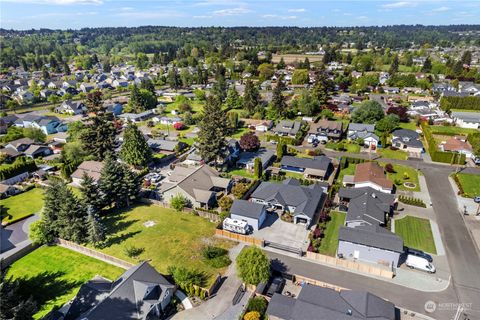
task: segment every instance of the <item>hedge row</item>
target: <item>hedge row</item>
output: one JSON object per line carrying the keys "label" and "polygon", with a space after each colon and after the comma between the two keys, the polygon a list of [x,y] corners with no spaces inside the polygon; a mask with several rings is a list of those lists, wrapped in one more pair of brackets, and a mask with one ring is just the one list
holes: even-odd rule
{"label": "hedge row", "polygon": [[0,181],[8,179],[23,173],[26,172],[32,172],[38,169],[34,161],[29,159],[29,160],[22,161],[18,161],[14,162],[11,166],[3,168],[0,169]]}
{"label": "hedge row", "polygon": [[347,167],[348,167],[349,164],[353,164],[364,163],[365,161],[365,159],[350,157],[341,157],[340,164],[339,163],[340,169],[343,169]]}
{"label": "hedge row", "polygon": [[440,101],[440,105],[441,109],[447,111],[451,109],[474,110],[480,110],[480,97],[474,96],[458,97],[460,96],[443,96]]}
{"label": "hedge row", "polygon": [[420,199],[412,197],[409,197],[401,195],[399,197],[399,201],[406,204],[421,207],[426,208],[426,205],[424,201]]}
{"label": "hedge row", "polygon": [[432,160],[432,161],[444,163],[455,164],[464,164],[466,159],[465,154],[461,154],[452,152],[446,152],[437,150],[437,145],[433,135],[431,127],[429,126],[427,122],[422,122],[421,125],[424,136],[426,141],[428,145],[428,151]]}

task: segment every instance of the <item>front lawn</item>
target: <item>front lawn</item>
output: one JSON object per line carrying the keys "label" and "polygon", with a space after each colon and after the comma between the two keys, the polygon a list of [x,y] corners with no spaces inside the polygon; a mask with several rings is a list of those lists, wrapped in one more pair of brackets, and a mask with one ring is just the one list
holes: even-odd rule
{"label": "front lawn", "polygon": [[22,295],[28,296],[32,295],[37,304],[39,310],[33,318],[38,319],[43,317],[53,308],[62,306],[76,295],[81,285],[92,278],[96,275],[100,275],[113,281],[126,270],[111,265],[104,262],[59,246],[43,246],[22,258],[14,263],[8,268],[7,277],[12,277],[20,281],[20,288]]}
{"label": "front lawn", "polygon": [[[393,164],[394,173],[387,173],[387,178],[394,182],[398,190],[402,190],[411,191],[416,191],[416,192],[420,191],[420,187],[418,173],[414,168],[408,166]],[[404,182],[410,182],[415,184],[417,186],[414,188],[408,188],[404,186]],[[381,163],[382,166],[385,167],[386,163]]]}
{"label": "front lawn", "polygon": [[251,130],[247,127],[240,127],[235,130],[235,133],[232,134],[231,137],[237,139],[241,138],[244,134],[251,131],[255,133],[256,132]]}
{"label": "front lawn", "polygon": [[341,184],[343,183],[343,179],[345,175],[354,175],[355,173],[356,168],[356,164],[352,163],[351,162],[348,166],[340,170],[339,174],[337,178],[337,181]]}
{"label": "front lawn", "polygon": [[408,153],[400,150],[392,150],[389,148],[380,148],[376,150],[381,156],[383,158],[395,159],[400,160],[407,160],[408,158]]}
{"label": "front lawn", "polygon": [[472,198],[480,195],[480,175],[462,173],[458,173],[457,176],[458,180],[460,183],[464,193],[463,196],[468,197]]}
{"label": "front lawn", "polygon": [[338,149],[341,147],[345,148],[345,151],[351,153],[359,153],[361,148],[358,144],[352,142],[340,143],[330,141],[326,143],[325,148],[335,150],[344,151]]}
{"label": "front lawn", "polygon": [[38,212],[42,209],[44,203],[43,200],[43,190],[39,188],[33,188],[33,189],[11,197],[2,200],[0,208],[2,220],[2,223],[12,223],[19,220],[34,214]]}
{"label": "front lawn", "polygon": [[[214,268],[206,264],[202,259],[201,250],[207,245],[214,245],[228,249],[232,246],[232,242],[219,239],[214,237],[216,225],[205,218],[163,207],[152,205],[139,205],[130,210],[111,214],[104,219],[107,231],[107,238],[105,247],[99,250],[105,253],[133,263],[143,260],[148,260],[161,273],[168,273],[167,268],[171,266],[183,266],[200,271],[205,273],[208,282],[212,281],[217,274],[224,270]],[[136,247],[142,251],[136,259],[128,257],[126,253],[125,247],[130,248]],[[143,226],[146,221],[153,221],[154,225],[150,227]]]}
{"label": "front lawn", "polygon": [[407,216],[397,220],[395,220],[395,233],[401,237],[404,241],[405,246],[421,250],[429,253],[436,254],[436,248],[431,229],[430,220],[411,216]]}
{"label": "front lawn", "polygon": [[321,242],[318,252],[322,254],[334,257],[336,253],[338,246],[338,235],[340,227],[344,225],[345,221],[346,213],[334,211],[330,212],[331,220],[327,222],[326,228],[324,231],[324,237]]}
{"label": "front lawn", "polygon": [[244,169],[236,168],[238,169],[234,169],[227,172],[230,176],[241,176],[246,178],[253,179],[254,178],[254,174],[248,170]]}
{"label": "front lawn", "polygon": [[407,129],[415,131],[418,129],[415,122],[400,122],[398,126],[403,129]]}

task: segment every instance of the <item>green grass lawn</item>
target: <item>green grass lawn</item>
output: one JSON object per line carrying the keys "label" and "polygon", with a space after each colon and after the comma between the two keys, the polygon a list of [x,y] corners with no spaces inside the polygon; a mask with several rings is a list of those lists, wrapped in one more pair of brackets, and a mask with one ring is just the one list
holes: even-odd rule
{"label": "green grass lawn", "polygon": [[356,168],[356,164],[352,164],[354,163],[350,164],[345,168],[340,170],[338,177],[337,176],[337,181],[341,184],[343,181],[343,177],[346,175],[354,175],[355,173]]}
{"label": "green grass lawn", "polygon": [[415,122],[400,122],[399,125],[400,128],[405,129],[409,129],[415,131],[417,130],[417,126],[416,126]]}
{"label": "green grass lawn", "polygon": [[[394,182],[394,184],[397,179],[397,182],[401,182],[400,184],[396,185],[399,190],[416,191],[420,191],[420,187],[418,173],[414,168],[407,166],[400,165],[396,164],[392,164],[395,171],[395,173],[387,173],[387,178]],[[402,184],[405,182],[411,182],[416,184],[416,188],[407,188]],[[404,179],[405,172],[408,175],[409,179]],[[379,163],[384,167],[387,163]]]}
{"label": "green grass lawn", "polygon": [[[346,152],[353,153],[359,153],[361,148],[358,144],[354,143],[346,143],[344,144],[345,150]],[[330,140],[325,146],[325,147],[329,149],[336,150],[340,143],[331,142]]]}
{"label": "green grass lawn", "polygon": [[422,250],[429,253],[436,254],[436,249],[431,229],[430,220],[411,216],[407,216],[397,220],[395,220],[395,233],[401,237],[404,241],[404,245],[413,248]]}
{"label": "green grass lawn", "polygon": [[239,168],[232,170],[228,171],[228,175],[229,174],[232,176],[240,176],[248,178],[254,178],[254,174],[248,170],[244,169],[240,169]]}
{"label": "green grass lawn", "polygon": [[430,126],[431,129],[433,134],[444,135],[467,135],[471,133],[478,133],[478,129],[463,128],[451,126]]}
{"label": "green grass lawn", "polygon": [[33,318],[38,319],[43,317],[54,307],[60,307],[74,297],[81,285],[98,274],[113,281],[124,272],[124,270],[101,261],[70,250],[62,247],[54,246],[43,246],[22,258],[11,265],[7,272],[7,277],[12,277],[19,280],[21,293],[27,296],[32,295],[38,306],[39,311]]}
{"label": "green grass lawn", "polygon": [[464,192],[464,196],[472,198],[476,196],[480,196],[480,175],[462,173],[458,173],[457,176],[460,183]]}
{"label": "green grass lawn", "polygon": [[230,136],[233,138],[234,138],[238,139],[246,133],[252,131],[247,127],[240,127],[239,129],[238,127],[235,133]]}
{"label": "green grass lawn", "polygon": [[2,200],[1,203],[1,212],[2,222],[5,223],[6,222],[11,223],[28,216],[38,212],[42,209],[43,205],[43,190],[39,188],[34,188],[28,191]]}
{"label": "green grass lawn", "polygon": [[392,150],[388,148],[381,148],[377,149],[377,153],[378,153],[384,158],[394,159],[401,160],[407,160],[408,156],[408,153],[405,152],[400,150]]}
{"label": "green grass lawn", "polygon": [[321,244],[319,249],[319,253],[330,256],[335,256],[338,245],[338,238],[339,228],[344,225],[346,213],[333,211],[330,214],[331,220],[327,224],[324,237],[321,241]]}
{"label": "green grass lawn", "polygon": [[[201,217],[167,208],[151,205],[139,205],[130,210],[111,214],[104,219],[107,231],[107,240],[104,248],[100,249],[104,253],[132,262],[139,261],[126,256],[125,247],[135,247],[145,250],[137,257],[140,261],[149,259],[151,264],[161,273],[167,273],[168,266],[185,266],[205,273],[208,285],[214,279],[215,275],[225,270],[214,268],[204,263],[201,254],[201,249],[209,244],[229,249],[233,243],[213,237],[216,225]],[[155,225],[151,227],[146,227],[142,224],[148,221],[155,221]]]}

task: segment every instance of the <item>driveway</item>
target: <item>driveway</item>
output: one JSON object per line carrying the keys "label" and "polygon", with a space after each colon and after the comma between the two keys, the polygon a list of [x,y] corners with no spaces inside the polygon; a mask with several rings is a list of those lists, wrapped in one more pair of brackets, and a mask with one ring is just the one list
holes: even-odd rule
{"label": "driveway", "polygon": [[29,241],[28,234],[28,229],[30,224],[34,221],[39,219],[38,214],[18,222],[12,224],[5,227],[0,227],[0,234],[1,238],[0,253],[5,253],[9,250],[14,249],[18,245],[26,241]]}
{"label": "driveway", "polygon": [[291,247],[300,248],[306,251],[308,244],[308,231],[305,227],[305,225],[286,222],[280,219],[277,213],[267,213],[267,218],[263,226],[260,230],[254,232],[253,236],[259,239],[261,239]]}

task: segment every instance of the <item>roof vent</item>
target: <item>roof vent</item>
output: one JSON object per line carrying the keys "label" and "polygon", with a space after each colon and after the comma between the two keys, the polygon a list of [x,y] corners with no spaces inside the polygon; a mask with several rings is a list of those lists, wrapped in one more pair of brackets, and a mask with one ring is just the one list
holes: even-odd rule
{"label": "roof vent", "polygon": [[350,316],[352,316],[353,313],[351,309],[347,309],[346,314]]}
{"label": "roof vent", "polygon": [[372,193],[371,197],[372,195],[372,198],[376,198],[377,197],[375,193]]}

